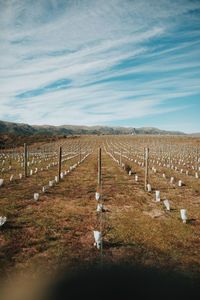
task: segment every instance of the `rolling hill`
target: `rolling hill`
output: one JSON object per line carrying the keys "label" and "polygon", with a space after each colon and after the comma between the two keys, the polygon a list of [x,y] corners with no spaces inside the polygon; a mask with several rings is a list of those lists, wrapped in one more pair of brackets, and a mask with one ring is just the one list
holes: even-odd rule
{"label": "rolling hill", "polygon": [[141,134],[164,135],[184,135],[185,133],[177,131],[171,131],[161,130],[157,128],[151,127],[134,128],[132,127],[120,127],[98,126],[86,126],[64,125],[60,126],[42,125],[44,126],[36,125],[31,125],[20,123],[14,123],[10,122],[0,121],[0,134],[28,135],[48,135],[52,136],[57,135],[71,135],[94,134],[109,134],[107,135],[114,134],[118,135],[121,134]]}

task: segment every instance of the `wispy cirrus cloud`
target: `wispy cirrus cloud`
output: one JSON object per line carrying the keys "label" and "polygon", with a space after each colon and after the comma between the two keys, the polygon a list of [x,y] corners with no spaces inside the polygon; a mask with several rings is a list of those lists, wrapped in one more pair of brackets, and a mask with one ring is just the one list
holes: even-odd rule
{"label": "wispy cirrus cloud", "polygon": [[0,70],[0,119],[25,122],[33,124],[84,124],[88,125],[101,124],[124,124],[136,126],[138,120],[148,122],[148,117],[168,114],[173,112],[182,114],[191,107],[191,111],[199,106],[196,96],[200,94],[200,40],[198,35],[200,31],[199,18],[200,5],[199,1],[173,1],[169,0],[155,1],[130,1],[126,0],[96,1],[68,1],[46,0],[30,1],[16,0],[12,2],[0,1],[1,8],[0,13],[0,54],[1,59]]}

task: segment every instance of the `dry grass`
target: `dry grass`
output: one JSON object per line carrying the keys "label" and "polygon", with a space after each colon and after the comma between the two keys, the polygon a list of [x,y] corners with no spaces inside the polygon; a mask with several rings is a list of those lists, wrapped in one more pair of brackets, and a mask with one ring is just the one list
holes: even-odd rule
{"label": "dry grass", "polygon": [[[40,197],[38,202],[33,201],[33,193],[40,189],[44,183],[49,181],[56,173],[56,168],[41,173],[37,179],[35,175],[19,182],[15,182],[1,188],[0,209],[1,214],[7,216],[8,221],[0,230],[0,261],[1,269],[7,279],[20,273],[22,277],[28,274],[33,276],[47,272],[51,277],[58,270],[64,266],[70,268],[77,268],[80,264],[100,263],[100,253],[93,245],[93,230],[99,228],[101,221],[103,232],[103,260],[105,264],[111,262],[135,264],[154,267],[166,270],[178,270],[193,278],[198,278],[200,269],[200,254],[198,250],[200,246],[200,196],[199,189],[194,189],[194,185],[187,184],[180,188],[169,184],[167,180],[154,174],[150,175],[152,187],[160,190],[162,199],[166,196],[170,201],[172,209],[169,213],[164,209],[163,202],[156,203],[154,199],[154,192],[148,193],[144,191],[143,170],[134,163],[127,162],[139,176],[139,182],[134,182],[134,176],[130,176],[103,151],[102,162],[102,189],[105,211],[102,215],[102,220],[96,213],[96,201],[94,196],[97,189],[97,147],[102,144],[104,138],[86,138],[96,144],[95,150],[91,156],[68,175],[58,184]],[[184,225],[180,219],[179,208],[187,208],[190,221]],[[66,167],[71,163],[67,162]]]}

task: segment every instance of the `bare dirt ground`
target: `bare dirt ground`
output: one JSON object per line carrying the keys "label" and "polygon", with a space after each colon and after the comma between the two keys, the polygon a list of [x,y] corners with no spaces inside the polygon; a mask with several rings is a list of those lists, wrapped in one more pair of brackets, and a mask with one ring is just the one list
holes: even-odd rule
{"label": "bare dirt ground", "polygon": [[[114,263],[144,266],[146,268],[150,267],[171,272],[177,271],[195,280],[199,280],[200,272],[200,192],[187,185],[180,188],[171,185],[163,178],[159,177],[155,174],[151,174],[151,180],[152,186],[158,189],[171,200],[171,211],[169,212],[164,209],[162,201],[158,203],[155,202],[154,192],[148,193],[144,191],[143,171],[133,163],[129,163],[139,176],[139,182],[135,182],[134,177],[129,175],[102,150],[102,198],[105,210],[102,214],[96,212],[97,201],[95,199],[95,193],[97,189],[97,149],[101,144],[98,138],[93,152],[87,159],[55,186],[40,196],[39,202],[33,201],[32,196],[37,187],[41,187],[44,180],[49,181],[56,170],[45,171],[40,177],[30,177],[20,182],[15,182],[0,188],[0,198],[1,214],[7,215],[8,221],[0,229],[0,262],[2,277],[6,282],[13,282],[14,278],[36,278],[44,275],[50,278],[54,276],[58,270],[78,268],[84,266]],[[102,254],[94,245],[93,230],[97,230],[101,228],[103,235],[103,249]],[[189,213],[189,220],[187,224],[183,224],[180,218],[180,210],[186,206]]]}

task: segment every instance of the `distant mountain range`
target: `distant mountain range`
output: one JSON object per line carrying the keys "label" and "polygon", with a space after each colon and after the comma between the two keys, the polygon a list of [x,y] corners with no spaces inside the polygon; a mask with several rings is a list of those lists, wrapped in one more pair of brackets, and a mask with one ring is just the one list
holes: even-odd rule
{"label": "distant mountain range", "polygon": [[[132,134],[136,135],[139,134],[162,135],[185,135],[185,133],[177,131],[171,131],[161,130],[157,128],[151,127],[134,128],[132,127],[120,127],[98,126],[86,126],[64,125],[60,126],[42,125],[43,126],[35,125],[31,125],[20,123],[14,123],[10,122],[0,121],[0,134],[24,135],[47,135],[51,136],[60,135],[71,135],[94,134],[98,134],[96,135],[102,134],[109,135],[113,134],[117,135],[122,134]],[[200,135],[199,133],[194,135]]]}

